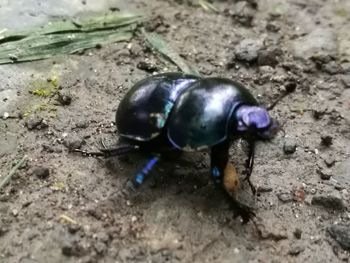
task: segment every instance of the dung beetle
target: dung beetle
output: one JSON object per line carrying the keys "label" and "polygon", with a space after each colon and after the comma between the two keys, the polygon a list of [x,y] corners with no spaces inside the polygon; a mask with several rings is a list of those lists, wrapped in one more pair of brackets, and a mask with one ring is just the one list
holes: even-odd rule
{"label": "dung beetle", "polygon": [[255,214],[249,207],[237,201],[233,194],[238,184],[238,179],[234,178],[235,172],[229,164],[229,149],[232,141],[239,138],[247,140],[249,144],[249,154],[247,164],[247,173],[246,177],[253,191],[256,190],[249,180],[254,162],[254,148],[256,140],[269,140],[275,135],[278,129],[277,122],[270,117],[267,109],[259,105],[257,101],[253,96],[243,85],[238,82],[223,78],[204,78],[182,73],[165,73],[151,76],[136,83],[127,93],[120,102],[116,115],[116,125],[121,138],[125,142],[112,149],[106,148],[97,153],[84,153],[100,156],[115,156],[125,154],[134,151],[144,151],[152,156],[145,166],[128,182],[128,186],[134,189],[141,185],[152,169],[165,153],[171,151],[197,151],[210,150],[211,166],[210,172],[215,185],[219,188],[230,201],[231,206],[242,219],[245,224]]}

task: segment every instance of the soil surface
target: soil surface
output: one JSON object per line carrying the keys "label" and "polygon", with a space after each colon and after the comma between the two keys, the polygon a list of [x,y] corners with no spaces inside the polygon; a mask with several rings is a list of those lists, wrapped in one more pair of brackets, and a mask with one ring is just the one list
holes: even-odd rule
{"label": "soil surface", "polygon": [[[283,130],[269,143],[258,143],[252,181],[260,189],[255,197],[244,181],[238,197],[254,208],[257,215],[254,221],[244,225],[236,218],[209,178],[209,159],[207,153],[185,153],[179,161],[166,160],[155,169],[151,177],[136,194],[125,193],[125,184],[147,160],[147,156],[137,155],[103,160],[72,153],[69,149],[80,147],[87,150],[96,150],[102,138],[107,145],[114,145],[118,139],[115,126],[115,112],[121,99],[134,83],[155,72],[177,71],[176,67],[151,51],[138,34],[128,43],[118,43],[87,51],[81,54],[58,57],[43,61],[0,67],[0,125],[0,174],[2,178],[8,174],[12,166],[25,155],[29,156],[26,163],[0,192],[0,262],[349,262],[350,234],[350,2],[346,0],[311,0],[213,1],[219,12],[207,11],[190,1],[141,0],[137,1],[109,1],[98,6],[98,10],[118,9],[136,11],[147,16],[146,29],[161,34],[176,51],[205,76],[219,76],[237,80],[246,85],[262,104],[268,105],[285,89],[296,89],[270,112],[283,125]],[[231,161],[242,175],[246,158],[246,144],[238,140],[231,147]],[[29,11],[14,11],[7,1],[0,1],[0,10],[10,9],[17,22],[26,17],[39,17]],[[39,97],[29,92],[38,87],[52,87],[53,93],[48,97]],[[86,11],[93,1],[69,1],[80,7],[77,12]],[[46,6],[49,11],[56,10],[54,6]],[[39,13],[45,17],[45,7]]]}

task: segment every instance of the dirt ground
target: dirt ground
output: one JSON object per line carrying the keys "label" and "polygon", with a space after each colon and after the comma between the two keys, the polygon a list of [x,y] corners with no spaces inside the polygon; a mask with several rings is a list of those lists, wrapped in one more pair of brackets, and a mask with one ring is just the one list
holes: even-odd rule
{"label": "dirt ground", "polygon": [[[125,183],[145,162],[147,156],[133,155],[118,159],[100,160],[69,152],[69,148],[97,149],[100,138],[112,146],[118,138],[114,124],[115,112],[123,95],[137,81],[155,72],[176,71],[176,67],[152,52],[145,44],[142,37],[136,35],[130,43],[119,43],[87,51],[82,54],[58,57],[49,60],[0,67],[0,112],[3,117],[6,111],[11,117],[0,119],[0,178],[8,174],[12,166],[25,155],[29,156],[25,164],[0,193],[0,262],[278,262],[349,262],[350,232],[350,2],[346,0],[279,0],[214,1],[218,12],[207,11],[190,1],[139,0],[118,6],[118,1],[109,1],[109,7],[135,11],[146,15],[150,19],[145,24],[146,29],[161,34],[175,50],[205,76],[220,76],[242,81],[264,105],[274,100],[283,89],[296,86],[296,91],[279,103],[271,113],[283,126],[284,131],[269,143],[258,143],[252,180],[260,189],[255,197],[244,182],[240,194],[240,199],[254,207],[257,217],[254,224],[242,225],[215,190],[209,178],[208,153],[187,153],[178,161],[168,160],[157,167],[150,178],[137,194],[131,196],[124,193]],[[241,173],[246,159],[244,142],[238,141],[231,147],[231,161]],[[60,95],[44,98],[28,93],[36,86],[58,86]],[[81,5],[89,6],[89,1],[81,1]]]}

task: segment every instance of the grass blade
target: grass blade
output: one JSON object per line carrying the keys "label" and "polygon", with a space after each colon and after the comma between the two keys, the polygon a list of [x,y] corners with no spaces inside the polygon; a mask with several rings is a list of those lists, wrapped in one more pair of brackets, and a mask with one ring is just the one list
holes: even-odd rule
{"label": "grass blade", "polygon": [[1,190],[10,180],[15,173],[23,164],[26,160],[27,158],[26,154],[10,171],[8,175],[3,178],[4,179],[0,181],[0,192]]}
{"label": "grass blade", "polygon": [[148,43],[158,52],[160,53],[176,65],[181,70],[186,73],[195,75],[199,76],[200,75],[196,69],[186,63],[186,61],[179,56],[167,43],[159,34],[153,33],[149,33],[143,30],[143,34]]}

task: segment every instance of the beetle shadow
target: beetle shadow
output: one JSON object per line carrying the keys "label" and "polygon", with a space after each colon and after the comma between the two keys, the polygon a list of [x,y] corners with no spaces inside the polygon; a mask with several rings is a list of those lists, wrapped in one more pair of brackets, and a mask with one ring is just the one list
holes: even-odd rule
{"label": "beetle shadow", "polygon": [[[228,204],[223,197],[222,192],[215,188],[210,176],[209,157],[207,153],[200,152],[192,153],[177,153],[173,154],[169,154],[163,157],[161,162],[154,168],[145,181],[135,192],[128,190],[126,184],[143,166],[148,160],[146,155],[141,153],[134,153],[116,158],[108,158],[106,161],[106,166],[113,176],[123,181],[121,191],[126,192],[126,199],[131,201],[135,205],[149,205],[161,198],[166,197],[172,198],[176,196],[175,201],[192,207],[193,205],[210,214],[214,214],[214,211],[221,210],[228,210]],[[243,200],[252,200],[251,194]]]}

